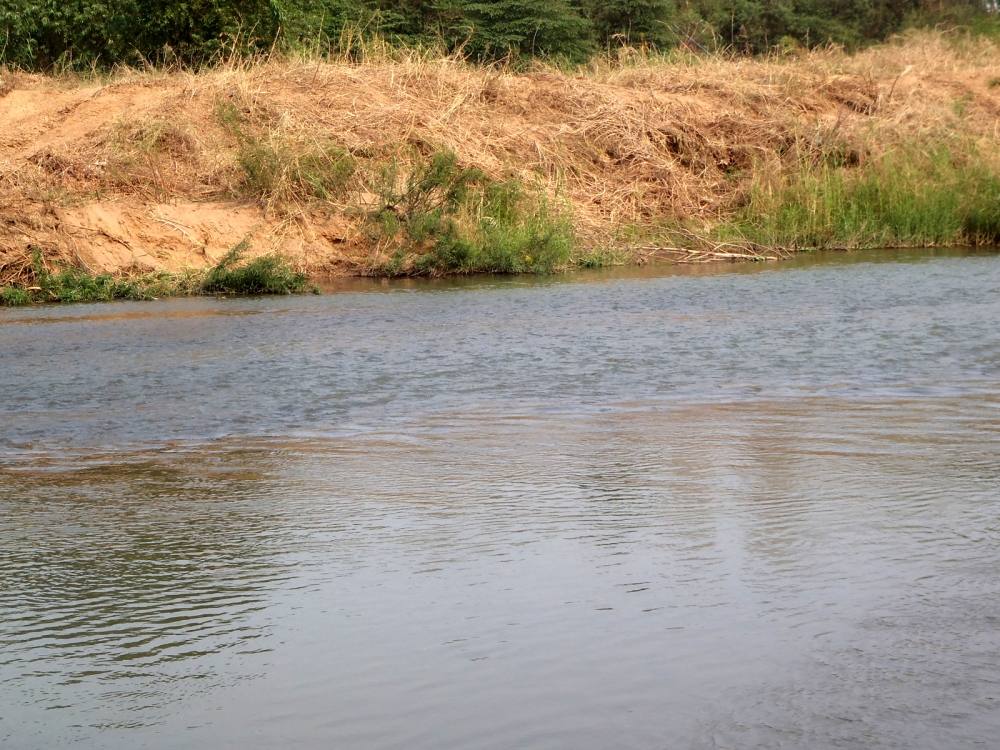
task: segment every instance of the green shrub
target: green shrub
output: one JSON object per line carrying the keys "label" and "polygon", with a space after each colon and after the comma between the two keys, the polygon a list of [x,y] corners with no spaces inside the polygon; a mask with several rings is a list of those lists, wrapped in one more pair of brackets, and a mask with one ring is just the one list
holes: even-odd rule
{"label": "green shrub", "polygon": [[283,257],[274,254],[264,255],[246,263],[242,262],[244,254],[249,247],[248,241],[244,240],[227,253],[218,264],[207,273],[201,286],[201,291],[206,293],[244,295],[272,295],[298,293],[305,290],[307,279],[305,274],[295,271]]}
{"label": "green shrub", "polygon": [[32,299],[30,293],[24,289],[18,287],[9,286],[0,288],[0,306],[23,306],[31,303]]}
{"label": "green shrub", "polygon": [[260,129],[248,123],[239,108],[230,101],[220,101],[216,107],[216,117],[238,142],[237,161],[240,172],[238,191],[242,196],[256,200],[266,207],[307,199],[330,200],[343,194],[356,170],[355,160],[348,151],[331,142],[298,142],[281,133],[258,134]]}
{"label": "green shrub", "polygon": [[980,188],[970,197],[963,210],[963,231],[970,244],[995,245],[1000,245],[1000,175],[991,175],[982,181]]}
{"label": "green shrub", "polygon": [[204,63],[230,51],[251,52],[271,48],[280,28],[280,3],[274,0],[47,0],[8,0],[0,6],[0,61],[31,68],[47,67],[58,64],[109,66],[121,62],[163,61],[176,58],[196,64]]}
{"label": "green shrub", "polygon": [[658,47],[667,46],[672,41],[671,24],[675,19],[676,9],[671,0],[583,0],[581,5],[601,44],[605,47],[650,45]]}
{"label": "green shrub", "polygon": [[766,52],[784,45],[816,46],[832,42],[850,47],[885,38],[907,24],[959,26],[973,33],[1000,37],[1000,16],[986,12],[980,0],[922,1],[916,0],[523,0],[114,0],[6,0],[0,4],[0,62],[28,68],[111,66],[118,63],[173,62],[201,65],[227,55],[298,49],[352,53],[375,36],[406,47],[440,46],[481,61],[541,56],[579,63],[595,50],[595,40],[605,47],[619,44],[726,48],[753,53]]}
{"label": "green shrub", "polygon": [[404,178],[396,161],[383,170],[376,191],[381,200],[380,206],[369,215],[369,223],[374,239],[390,255],[389,260],[376,270],[387,275],[491,272],[496,273],[548,273],[568,263],[573,247],[572,228],[567,218],[552,214],[545,202],[527,195],[516,182],[494,182],[477,170],[460,167],[454,153],[443,151],[417,163]]}
{"label": "green shrub", "polygon": [[950,0],[946,3],[939,0],[926,0],[907,19],[908,25],[920,27],[933,27],[957,30],[967,35],[980,36],[1000,40],[1000,13],[985,11],[986,0]]}
{"label": "green shrub", "polygon": [[591,24],[566,0],[461,0],[454,5],[461,13],[451,24],[453,39],[461,39],[462,48],[472,57],[481,61],[490,61],[508,57],[545,57],[565,59],[570,62],[583,62],[593,51],[593,32]]}

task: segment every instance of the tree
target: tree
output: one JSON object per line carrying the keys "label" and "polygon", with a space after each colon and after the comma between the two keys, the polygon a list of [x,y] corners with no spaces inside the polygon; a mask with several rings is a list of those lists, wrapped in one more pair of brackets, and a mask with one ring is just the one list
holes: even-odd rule
{"label": "tree", "polygon": [[670,43],[672,36],[668,24],[675,11],[672,0],[585,0],[582,7],[585,15],[591,23],[602,46],[637,45],[647,44],[657,46],[664,46]]}
{"label": "tree", "polygon": [[474,57],[481,60],[496,60],[512,54],[516,56],[546,56],[562,58],[572,62],[582,62],[593,50],[591,26],[566,0],[466,0],[460,4],[463,12],[462,23],[468,33],[467,51]]}
{"label": "tree", "polygon": [[7,0],[0,5],[0,34],[2,59],[26,67],[46,67],[61,61],[71,61],[79,65],[137,62],[141,59],[158,60],[167,48],[189,62],[202,62],[235,44],[243,51],[270,47],[279,32],[279,12],[273,0],[187,0],[183,2],[164,0]]}

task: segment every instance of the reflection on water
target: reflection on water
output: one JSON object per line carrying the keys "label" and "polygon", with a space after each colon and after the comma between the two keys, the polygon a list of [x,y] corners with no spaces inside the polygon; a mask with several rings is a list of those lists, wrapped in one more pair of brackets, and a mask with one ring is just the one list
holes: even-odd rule
{"label": "reflection on water", "polygon": [[[447,291],[230,302],[190,301],[149,308],[122,305],[21,312],[1,331],[0,400],[5,426],[0,438],[0,742],[6,748],[252,748],[769,747],[926,748],[989,746],[1000,733],[1000,392],[996,380],[1000,358],[1000,258],[970,256],[868,265],[818,265],[778,272],[608,280],[594,284],[481,285]],[[185,314],[101,318],[107,312],[160,310]]]}

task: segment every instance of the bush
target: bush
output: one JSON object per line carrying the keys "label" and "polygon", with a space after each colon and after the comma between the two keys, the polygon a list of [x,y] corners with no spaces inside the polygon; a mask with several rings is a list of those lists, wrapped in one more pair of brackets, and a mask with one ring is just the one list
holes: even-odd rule
{"label": "bush", "polygon": [[32,299],[31,294],[24,289],[16,287],[9,286],[0,288],[0,306],[23,306],[31,303]]}
{"label": "bush", "polygon": [[251,54],[275,48],[307,47],[351,53],[360,36],[378,36],[405,46],[442,45],[450,51],[461,50],[478,61],[540,56],[578,63],[594,51],[596,39],[601,45],[706,46],[723,45],[743,52],[764,52],[784,44],[820,45],[832,42],[852,47],[896,33],[907,20],[913,24],[957,23],[979,33],[999,34],[1000,21],[977,0],[780,0],[389,0],[7,0],[0,7],[0,61],[32,69],[58,65],[83,66],[180,60],[197,66],[229,53]]}
{"label": "bush", "polygon": [[107,66],[122,62],[161,61],[177,58],[200,65],[227,51],[250,52],[269,48],[278,35],[281,14],[276,0],[186,0],[179,2],[164,0],[7,0],[0,8],[1,61],[29,68],[44,68],[59,64],[87,67],[91,65]]}
{"label": "bush", "polygon": [[390,259],[373,270],[388,275],[431,275],[484,272],[501,273],[548,273],[568,263],[573,247],[571,223],[564,217],[554,216],[545,202],[527,195],[517,182],[494,182],[477,170],[460,167],[454,153],[442,151],[425,160],[419,160],[404,178],[397,162],[384,169],[376,189],[382,203],[368,218],[374,239]]}
{"label": "bush", "polygon": [[666,46],[672,41],[671,24],[675,19],[676,9],[671,0],[584,0],[583,9],[603,47],[627,46]]}
{"label": "bush", "polygon": [[242,263],[243,256],[249,247],[249,242],[244,240],[228,252],[219,263],[208,272],[201,286],[201,291],[207,293],[240,295],[244,296],[261,295],[275,295],[297,293],[305,290],[307,279],[306,275],[293,270],[287,261],[280,256],[273,254],[261,256],[247,263]]}
{"label": "bush", "polygon": [[452,39],[456,28],[468,37],[463,48],[474,58],[481,61],[497,60],[508,56],[561,58],[569,62],[582,62],[593,52],[592,27],[566,0],[463,0],[458,6],[461,11],[460,21],[452,24]]}

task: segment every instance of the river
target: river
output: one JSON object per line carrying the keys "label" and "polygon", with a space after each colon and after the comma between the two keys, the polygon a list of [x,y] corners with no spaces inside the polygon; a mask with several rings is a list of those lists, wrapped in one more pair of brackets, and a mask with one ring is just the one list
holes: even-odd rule
{"label": "river", "polygon": [[0,311],[0,746],[6,749],[312,749],[929,748],[992,747],[1000,736],[1000,256],[991,253],[901,252],[806,257],[775,265],[637,269],[556,277],[397,283],[347,282],[323,295],[243,300],[193,299]]}

